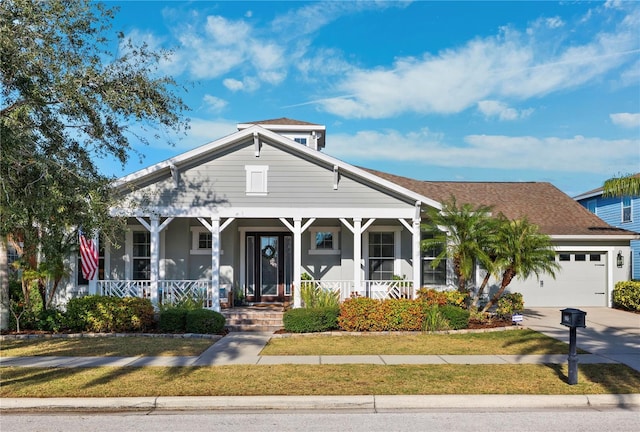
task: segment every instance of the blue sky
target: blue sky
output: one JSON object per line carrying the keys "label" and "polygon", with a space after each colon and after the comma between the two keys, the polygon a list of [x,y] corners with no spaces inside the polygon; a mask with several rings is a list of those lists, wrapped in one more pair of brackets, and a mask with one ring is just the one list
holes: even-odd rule
{"label": "blue sky", "polygon": [[235,132],[237,123],[283,117],[323,124],[327,127],[326,153],[352,164],[424,180],[471,181],[548,181],[572,196],[601,186],[605,179],[621,174],[640,172],[640,1],[583,2],[352,2],[291,2],[131,1],[108,3],[119,8],[113,27],[139,42],[173,50],[172,56],[162,63],[162,70],[189,89],[181,95],[190,108],[191,130],[171,148],[164,139],[154,140],[150,146],[137,148],[146,155],[141,164],[135,155],[124,169],[107,161],[101,162],[104,173],[121,176]]}

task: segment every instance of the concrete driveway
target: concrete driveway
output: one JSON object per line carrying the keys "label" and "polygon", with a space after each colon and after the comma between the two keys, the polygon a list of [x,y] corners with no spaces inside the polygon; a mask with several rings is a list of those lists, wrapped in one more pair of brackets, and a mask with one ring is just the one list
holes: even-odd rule
{"label": "concrete driveway", "polygon": [[[578,308],[586,312],[586,328],[577,328],[577,345],[581,349],[629,366],[640,371],[640,314],[602,307]],[[534,330],[563,341],[569,344],[569,328],[560,324],[561,315],[560,308],[531,308],[524,311],[524,325]]]}

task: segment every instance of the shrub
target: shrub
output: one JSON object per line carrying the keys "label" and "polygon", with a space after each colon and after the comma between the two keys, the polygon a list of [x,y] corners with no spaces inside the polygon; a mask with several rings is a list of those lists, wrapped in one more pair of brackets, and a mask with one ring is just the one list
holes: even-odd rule
{"label": "shrub", "polygon": [[612,294],[613,307],[631,311],[640,311],[640,281],[621,281],[616,284]]}
{"label": "shrub", "polygon": [[189,333],[212,334],[219,333],[224,330],[225,321],[225,317],[218,312],[207,309],[196,309],[192,310],[187,310],[185,320],[185,331]]}
{"label": "shrub", "polygon": [[284,330],[295,333],[302,333],[319,332],[331,330],[339,328],[337,322],[340,311],[340,307],[319,307],[317,308],[305,308],[291,309],[285,312],[283,318]]}
{"label": "shrub", "polygon": [[65,327],[64,320],[64,314],[59,309],[51,308],[46,310],[42,310],[38,315],[35,322],[35,326],[37,330],[52,332],[58,332]]}
{"label": "shrub", "polygon": [[443,291],[439,291],[431,288],[421,287],[417,292],[417,298],[422,301],[427,303],[428,306],[437,305],[439,306],[447,304],[447,294]]}
{"label": "shrub", "polygon": [[523,297],[521,293],[513,292],[515,293],[509,293],[504,295],[498,300],[496,312],[499,317],[506,318],[511,318],[511,315],[517,312],[521,312],[524,308]]}
{"label": "shrub", "polygon": [[470,312],[467,310],[460,307],[447,304],[438,308],[440,312],[447,320],[450,328],[454,330],[463,329],[468,327],[470,318]]}
{"label": "shrub", "polygon": [[181,333],[186,331],[186,319],[187,309],[174,307],[172,308],[165,308],[160,311],[159,318],[158,327],[161,332],[170,333]]}
{"label": "shrub", "polygon": [[385,329],[381,324],[384,317],[381,305],[382,301],[363,297],[353,297],[344,301],[340,307],[340,315],[338,318],[338,324],[340,328],[346,331],[380,331]]}
{"label": "shrub", "polygon": [[405,299],[389,299],[384,301],[383,300],[385,317],[385,330],[398,331],[418,331],[422,330],[424,316],[421,303],[416,301]]}
{"label": "shrub", "polygon": [[154,327],[154,310],[150,300],[138,298],[119,298],[93,295],[72,299],[67,304],[64,323],[70,330],[97,332],[127,332],[144,331]]}

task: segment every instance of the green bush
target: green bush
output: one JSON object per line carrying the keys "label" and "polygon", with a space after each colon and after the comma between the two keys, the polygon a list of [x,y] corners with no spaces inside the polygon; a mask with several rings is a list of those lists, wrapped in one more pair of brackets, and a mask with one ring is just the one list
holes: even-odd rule
{"label": "green bush", "polygon": [[458,306],[448,305],[438,307],[440,312],[447,320],[451,329],[455,330],[467,328],[469,323],[470,317],[470,312]]}
{"label": "green bush", "polygon": [[170,333],[181,333],[186,331],[186,319],[187,309],[173,307],[160,310],[158,327],[161,332]]}
{"label": "green bush", "polygon": [[46,310],[42,310],[38,315],[35,322],[35,326],[37,330],[45,331],[50,332],[58,332],[65,328],[64,320],[65,318],[63,312],[55,308],[51,308]]}
{"label": "green bush", "polygon": [[130,297],[122,298],[93,295],[72,299],[67,304],[67,310],[65,314],[64,323],[70,330],[96,332],[128,332],[145,331],[154,327],[154,310],[150,300]]}
{"label": "green bush", "polygon": [[221,313],[207,309],[195,309],[193,310],[187,310],[185,320],[185,331],[188,333],[211,334],[219,333],[224,330],[225,318]]}
{"label": "green bush", "polygon": [[284,330],[295,333],[307,333],[327,331],[337,329],[338,327],[337,321],[340,311],[339,307],[319,307],[317,308],[303,308],[291,309],[285,312],[283,318]]}
{"label": "green bush", "polygon": [[613,306],[616,308],[632,311],[636,311],[640,312],[640,281],[621,281],[616,284],[612,294]]}
{"label": "green bush", "polygon": [[523,311],[524,307],[523,297],[521,293],[513,292],[515,293],[509,293],[504,295],[498,300],[496,312],[499,317],[506,318],[510,319],[512,314]]}

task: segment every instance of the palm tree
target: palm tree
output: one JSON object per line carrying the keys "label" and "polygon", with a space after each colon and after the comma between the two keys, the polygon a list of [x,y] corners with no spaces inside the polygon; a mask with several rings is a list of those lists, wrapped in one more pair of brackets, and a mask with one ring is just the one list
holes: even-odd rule
{"label": "palm tree", "polygon": [[491,234],[491,207],[481,205],[475,208],[470,204],[457,205],[456,200],[452,197],[449,202],[445,202],[441,211],[434,210],[429,213],[429,224],[423,228],[428,232],[432,232],[435,237],[423,240],[421,245],[423,250],[438,246],[442,246],[442,251],[431,264],[435,269],[443,259],[451,258],[457,280],[457,287],[460,292],[468,295],[467,285],[473,274],[475,269],[476,262],[487,263],[490,259],[484,247],[487,243],[488,238]]}
{"label": "palm tree", "polygon": [[499,290],[484,307],[482,312],[487,312],[492,305],[496,303],[515,276],[525,279],[534,273],[537,277],[544,273],[548,273],[555,279],[555,273],[560,267],[555,260],[555,252],[550,238],[546,235],[540,233],[537,225],[529,223],[526,218],[510,221],[502,218],[502,222],[496,236],[494,245],[496,256],[495,265],[501,269],[502,276]]}
{"label": "palm tree", "polygon": [[610,178],[611,179],[606,180],[603,186],[603,196],[609,196],[621,197],[624,196],[636,196],[640,195],[640,174],[636,174],[634,175],[628,175]]}

